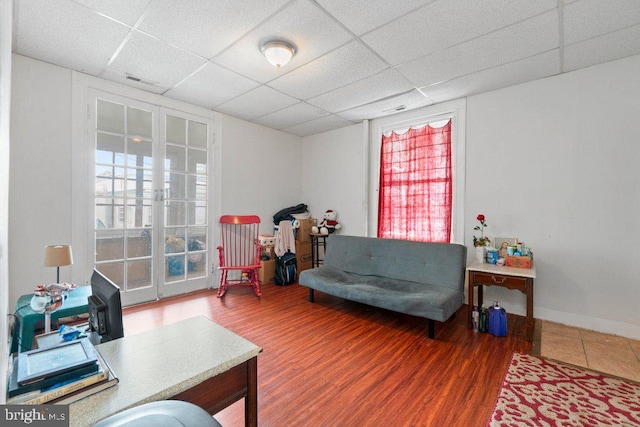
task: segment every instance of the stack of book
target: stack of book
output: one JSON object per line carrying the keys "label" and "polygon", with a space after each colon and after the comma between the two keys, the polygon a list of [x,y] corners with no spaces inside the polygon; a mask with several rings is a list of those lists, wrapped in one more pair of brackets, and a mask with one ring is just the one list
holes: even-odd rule
{"label": "stack of book", "polygon": [[[79,340],[49,348],[36,350],[20,354],[13,359],[7,394],[7,404],[26,404],[30,405],[51,404],[69,404],[117,384],[118,378],[96,348],[87,341]],[[69,346],[74,343],[79,345]]]}

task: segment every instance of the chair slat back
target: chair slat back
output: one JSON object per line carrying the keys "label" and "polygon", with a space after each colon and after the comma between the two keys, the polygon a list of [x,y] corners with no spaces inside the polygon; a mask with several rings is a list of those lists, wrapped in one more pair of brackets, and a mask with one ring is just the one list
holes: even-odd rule
{"label": "chair slat back", "polygon": [[257,249],[260,218],[254,215],[240,216],[225,215],[220,218],[221,238],[221,245],[223,249],[223,263],[222,267],[239,269],[243,267],[255,266],[259,264]]}

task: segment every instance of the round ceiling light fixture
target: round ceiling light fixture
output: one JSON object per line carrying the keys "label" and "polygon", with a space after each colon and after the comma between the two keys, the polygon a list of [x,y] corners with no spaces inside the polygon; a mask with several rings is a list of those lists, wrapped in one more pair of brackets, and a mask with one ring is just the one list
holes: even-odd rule
{"label": "round ceiling light fixture", "polygon": [[262,52],[270,63],[277,68],[285,65],[292,59],[296,52],[295,46],[283,41],[271,41],[264,44],[261,49]]}

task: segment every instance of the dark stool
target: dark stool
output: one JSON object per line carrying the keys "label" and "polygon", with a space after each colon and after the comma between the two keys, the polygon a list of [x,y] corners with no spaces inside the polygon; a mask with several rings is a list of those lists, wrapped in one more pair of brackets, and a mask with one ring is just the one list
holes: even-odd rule
{"label": "dark stool", "polygon": [[94,427],[175,427],[222,427],[214,418],[203,409],[193,404],[186,402],[174,400],[165,400],[144,404],[124,411],[109,417],[95,424]]}

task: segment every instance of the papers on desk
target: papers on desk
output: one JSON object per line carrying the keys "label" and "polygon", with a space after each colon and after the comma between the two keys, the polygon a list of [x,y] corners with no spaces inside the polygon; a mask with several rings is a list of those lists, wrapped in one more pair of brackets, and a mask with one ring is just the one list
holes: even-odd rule
{"label": "papers on desk", "polygon": [[44,384],[26,387],[18,386],[17,381],[18,359],[14,358],[9,383],[7,404],[24,404],[35,405],[47,403],[60,404],[68,404],[118,384],[118,378],[99,352],[94,348],[97,360],[98,368],[95,372],[87,372],[78,371],[75,376],[67,376],[52,384]]}

